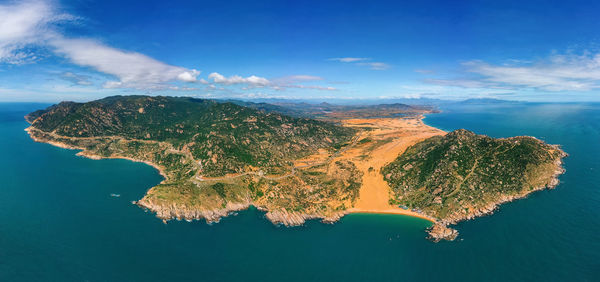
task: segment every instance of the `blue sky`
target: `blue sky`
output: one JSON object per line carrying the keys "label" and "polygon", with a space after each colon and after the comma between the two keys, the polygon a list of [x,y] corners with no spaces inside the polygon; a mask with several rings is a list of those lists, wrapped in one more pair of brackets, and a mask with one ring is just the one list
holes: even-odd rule
{"label": "blue sky", "polygon": [[0,1],[0,101],[31,101],[54,102],[62,100],[84,101],[117,94],[173,95],[218,98],[254,98],[269,97],[303,99],[337,99],[420,98],[461,99],[482,97],[536,101],[600,101],[600,3],[596,1],[193,1],[64,1]]}

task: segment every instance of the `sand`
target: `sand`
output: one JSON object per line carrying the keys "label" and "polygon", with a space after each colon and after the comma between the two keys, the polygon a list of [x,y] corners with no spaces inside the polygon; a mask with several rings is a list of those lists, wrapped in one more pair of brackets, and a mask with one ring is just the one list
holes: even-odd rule
{"label": "sand", "polygon": [[[391,189],[380,173],[381,168],[394,160],[410,146],[432,136],[445,134],[444,131],[425,125],[422,121],[422,117],[409,119],[386,118],[376,119],[352,119],[343,121],[345,126],[358,127],[369,127],[373,130],[366,130],[361,132],[361,138],[368,138],[374,141],[362,144],[341,154],[339,158],[353,161],[357,167],[363,174],[363,183],[359,193],[359,197],[353,208],[347,210],[352,213],[376,213],[399,214],[422,218],[435,223],[435,219],[423,214],[400,208],[389,204]],[[373,145],[379,141],[378,147]]]}

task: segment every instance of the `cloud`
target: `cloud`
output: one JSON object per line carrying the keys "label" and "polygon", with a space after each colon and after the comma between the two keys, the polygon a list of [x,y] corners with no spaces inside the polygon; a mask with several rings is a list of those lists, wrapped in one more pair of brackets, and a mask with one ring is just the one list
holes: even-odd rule
{"label": "cloud", "polygon": [[[130,52],[111,47],[91,39],[69,39],[58,32],[53,24],[76,19],[74,16],[57,12],[57,9],[45,1],[27,1],[16,4],[0,5],[0,62],[12,64],[21,64],[35,61],[38,57],[35,51],[36,48],[46,48],[78,65],[89,67],[95,70],[115,77],[116,80],[108,81],[104,84],[104,88],[124,88],[151,89],[168,88],[166,83],[174,81],[189,82],[197,82],[196,78],[200,72],[196,70],[170,65],[136,52]],[[65,79],[77,79],[71,76]],[[85,85],[79,80],[78,85]]]}
{"label": "cloud", "polygon": [[375,70],[385,70],[391,68],[389,67],[391,66],[386,63],[382,62],[370,62],[371,58],[349,57],[343,57],[339,58],[331,58],[327,60],[332,61],[336,61],[344,63],[352,63],[356,65],[363,66],[368,66],[370,69]]}
{"label": "cloud", "polygon": [[469,71],[482,76],[484,81],[499,85],[504,85],[518,87],[532,88],[549,91],[588,91],[593,89],[600,88],[600,54],[588,54],[578,55],[568,54],[566,55],[552,55],[548,59],[531,64],[505,65],[494,65],[479,61],[471,61],[464,64]]}
{"label": "cloud", "polygon": [[415,72],[423,74],[432,74],[436,72],[432,70],[422,69],[417,69],[413,71],[415,71]]}
{"label": "cloud", "polygon": [[[281,81],[273,82],[266,78],[254,75],[246,77],[235,75],[226,77],[216,72],[211,73],[207,80],[199,77],[200,71],[166,63],[137,52],[122,50],[90,38],[70,38],[59,31],[58,24],[69,21],[73,22],[79,18],[61,12],[52,0],[31,0],[23,2],[12,2],[0,4],[0,63],[9,64],[21,64],[34,62],[40,58],[40,52],[44,52],[65,58],[74,64],[91,69],[111,77],[102,84],[103,88],[124,88],[140,90],[193,90],[197,88],[182,86],[176,83],[198,83],[206,85],[208,89],[224,89],[208,84],[233,85],[245,85],[246,89],[267,87],[273,89],[299,88],[323,90],[332,90],[336,88],[324,86],[304,85],[298,84],[304,82],[322,80],[320,77],[308,75],[296,75],[288,77]],[[88,86],[93,84],[88,76],[79,75],[71,72],[65,72],[59,77],[78,86]],[[340,61],[353,62],[364,60],[364,58],[340,58]]]}
{"label": "cloud", "polygon": [[600,54],[592,54],[587,51],[582,54],[554,54],[545,59],[534,62],[518,60],[510,60],[506,63],[496,65],[476,60],[463,63],[465,70],[478,76],[466,79],[426,79],[426,83],[441,85],[457,86],[467,88],[534,89],[553,92],[566,91],[588,91],[600,88]]}
{"label": "cloud", "polygon": [[465,88],[506,89],[516,90],[523,89],[531,89],[551,92],[570,91],[588,91],[600,88],[600,53],[583,52],[582,54],[554,54],[542,60],[534,61],[512,59],[500,64],[492,64],[478,60],[469,61],[462,64],[467,72],[473,75],[455,79],[425,79],[424,83],[446,86],[453,86]]}
{"label": "cloud", "polygon": [[338,58],[332,58],[328,59],[331,61],[335,61],[347,63],[357,62],[371,60],[368,58],[350,57],[342,57]]}
{"label": "cloud", "polygon": [[70,82],[76,85],[88,86],[94,84],[89,80],[91,76],[77,74],[70,72],[63,72],[60,76],[62,79]]}
{"label": "cloud", "polygon": [[[185,82],[197,82],[197,77],[200,73],[200,71],[193,69],[192,70],[181,72],[177,77],[178,80]],[[200,82],[203,83],[204,80],[202,78]]]}
{"label": "cloud", "polygon": [[338,90],[337,88],[328,86],[309,85],[305,85],[291,84],[292,85],[273,86],[273,89],[278,90],[283,90],[287,88],[307,89],[320,90],[330,91],[334,91]]}
{"label": "cloud", "polygon": [[270,81],[265,78],[253,75],[245,78],[237,75],[226,77],[218,73],[214,72],[207,77],[213,80],[214,83],[229,85],[240,84],[246,84],[257,87],[263,87],[269,85]]}
{"label": "cloud", "polygon": [[[327,86],[309,85],[297,84],[300,83],[310,81],[322,80],[323,78],[315,76],[305,75],[294,75],[281,78],[271,81],[265,78],[256,76],[242,77],[238,75],[234,75],[229,77],[226,77],[218,73],[214,72],[207,77],[212,80],[213,83],[227,85],[248,85],[241,90],[249,90],[255,88],[269,87],[270,89],[281,91],[289,88],[302,89],[307,89],[331,91],[337,90],[336,88]],[[217,87],[212,87],[210,88],[214,89]]]}
{"label": "cloud", "polygon": [[107,88],[155,88],[170,81],[178,80],[185,82],[195,82],[199,71],[195,70],[190,70],[180,67],[169,65],[139,53],[123,51],[118,49],[107,46],[94,40],[84,39],[77,39],[55,38],[48,43],[55,49],[55,52],[69,59],[77,65],[90,67],[100,72],[114,76],[119,80],[115,81],[108,81],[103,86]]}
{"label": "cloud", "polygon": [[11,5],[0,5],[0,63],[17,64],[21,64],[35,62],[38,58],[34,51],[29,50],[32,45],[39,44],[46,40],[49,37],[54,36],[51,26],[56,23],[76,19],[70,15],[57,13],[48,3],[41,1],[26,1]]}
{"label": "cloud", "polygon": [[308,75],[290,75],[292,76],[287,76],[275,79],[274,79],[273,83],[281,85],[285,85],[292,84],[308,82],[313,81],[321,81],[325,79],[323,78],[318,76]]}
{"label": "cloud", "polygon": [[286,80],[296,82],[315,81],[323,80],[323,78],[318,76],[306,75],[291,75],[293,76],[284,77],[283,80]]}
{"label": "cloud", "polygon": [[369,66],[371,70],[385,70],[390,68],[391,67],[387,64],[382,62],[360,62],[362,63],[357,63],[357,65],[365,66]]}
{"label": "cloud", "polygon": [[449,86],[467,88],[484,88],[490,87],[494,86],[490,84],[485,82],[475,80],[463,79],[425,79],[424,82],[430,84],[445,86]]}

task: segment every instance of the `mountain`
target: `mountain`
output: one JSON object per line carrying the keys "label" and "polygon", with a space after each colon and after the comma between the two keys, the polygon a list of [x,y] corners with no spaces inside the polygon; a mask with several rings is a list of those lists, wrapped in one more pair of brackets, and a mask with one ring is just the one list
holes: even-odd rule
{"label": "mountain", "polygon": [[189,151],[193,157],[202,163],[202,174],[210,176],[216,176],[243,171],[248,165],[271,171],[290,166],[289,160],[311,153],[320,148],[328,148],[348,141],[355,132],[351,129],[342,127],[329,123],[301,118],[294,118],[273,112],[266,112],[229,103],[220,103],[213,100],[207,100],[188,98],[134,96],[115,96],[87,103],[64,102],[44,110],[31,113],[27,118],[31,121],[34,128],[62,136],[75,137],[92,137],[115,136],[128,139],[149,140],[171,143],[176,149],[183,149]]}
{"label": "mountain", "polygon": [[492,98],[473,98],[465,100],[457,102],[460,104],[469,105],[480,105],[499,104],[513,104],[522,103],[524,102],[509,100],[504,100]]}
{"label": "mountain", "polygon": [[328,102],[314,103],[284,101],[278,100],[272,103],[256,102],[233,100],[225,100],[228,102],[243,106],[261,110],[267,112],[274,112],[296,117],[301,117],[325,120],[336,120],[352,118],[370,118],[393,117],[412,115],[419,115],[425,113],[429,113],[434,111],[433,107],[425,106],[410,105],[399,103],[359,105],[345,105],[326,103]]}

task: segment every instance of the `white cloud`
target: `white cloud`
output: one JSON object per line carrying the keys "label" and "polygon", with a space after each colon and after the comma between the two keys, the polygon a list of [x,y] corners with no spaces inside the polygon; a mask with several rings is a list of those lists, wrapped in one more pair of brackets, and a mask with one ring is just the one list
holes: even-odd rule
{"label": "white cloud", "polygon": [[357,64],[363,66],[368,66],[373,70],[385,70],[390,68],[391,67],[387,64],[382,62],[362,62]]}
{"label": "white cloud", "polygon": [[[215,72],[211,73],[208,77],[211,82],[199,77],[200,71],[173,65],[163,62],[140,53],[123,50],[105,44],[98,40],[82,38],[70,38],[62,34],[56,24],[77,19],[73,16],[59,12],[58,8],[52,0],[30,0],[23,2],[12,2],[0,4],[0,63],[20,64],[37,61],[40,51],[49,52],[67,59],[74,64],[89,68],[113,77],[102,83],[103,88],[125,88],[141,90],[194,90],[195,88],[178,85],[173,82],[197,83],[206,84],[208,89],[214,88],[218,90],[224,89],[208,84],[235,85],[245,85],[247,89],[264,87],[274,89],[298,88],[324,90],[336,90],[332,87],[308,85],[298,85],[303,82],[321,80],[320,76],[296,75],[287,77],[285,81],[271,81],[266,78],[254,75],[244,77],[236,75],[227,77]],[[64,72],[61,78],[80,86],[88,86],[93,84],[88,76],[79,75],[69,72]],[[365,60],[367,58],[338,58],[344,62],[355,62]]]}
{"label": "white cloud", "polygon": [[194,70],[190,70],[180,67],[169,65],[139,53],[123,51],[115,48],[110,47],[96,41],[87,39],[76,39],[56,38],[49,41],[50,45],[55,48],[55,52],[64,56],[77,65],[90,67],[100,72],[112,75],[119,79],[116,81],[108,81],[103,86],[107,88],[156,88],[165,83],[170,81],[179,80],[185,82],[195,82],[199,71]]}
{"label": "white cloud", "polygon": [[431,74],[435,73],[435,71],[426,69],[418,69],[414,70],[415,72],[423,74]]}
{"label": "white cloud", "polygon": [[316,81],[323,80],[323,78],[318,76],[306,75],[294,75],[290,76],[282,78],[282,80],[286,81],[299,82],[312,81]]}
{"label": "white cloud", "polygon": [[292,76],[287,76],[274,79],[272,83],[280,86],[285,85],[289,85],[293,84],[309,82],[314,81],[321,81],[325,79],[323,78],[318,76],[308,75],[290,75]]}
{"label": "white cloud", "polygon": [[299,83],[309,81],[322,80],[321,77],[306,75],[295,75],[281,78],[271,81],[265,78],[259,77],[253,75],[245,78],[238,75],[227,77],[215,72],[209,75],[208,78],[212,79],[213,83],[228,85],[248,85],[240,89],[245,90],[250,90],[259,87],[259,88],[266,87],[279,91],[289,89],[287,88],[306,89],[333,91],[337,88],[326,86],[297,84]]}
{"label": "white cloud", "polygon": [[52,7],[47,3],[43,1],[26,1],[11,5],[0,5],[0,63],[19,64],[35,61],[38,57],[34,52],[28,51],[26,47],[41,43],[48,38],[55,35],[50,27],[52,24],[68,20],[74,20],[72,16],[65,14],[56,13]]}
{"label": "white cloud", "polygon": [[258,77],[254,75],[251,76],[246,78],[245,80],[249,83],[253,85],[260,85],[262,86],[267,85],[270,83],[267,79],[262,77]]}
{"label": "white cloud", "polygon": [[51,5],[52,2],[38,0],[12,4],[0,5],[0,62],[14,64],[20,64],[34,61],[38,58],[36,52],[30,50],[41,47],[48,47],[57,54],[65,57],[77,65],[89,67],[100,72],[114,76],[118,80],[108,81],[103,86],[107,88],[125,88],[149,89],[168,88],[166,83],[174,81],[191,82],[196,82],[199,71],[167,64],[139,53],[120,50],[90,39],[71,39],[65,37],[54,29],[54,24],[63,21],[77,19],[71,15],[59,13],[55,7]]}
{"label": "white cloud", "polygon": [[192,70],[181,73],[177,76],[178,79],[184,82],[195,82],[197,81],[197,77],[200,73],[201,72],[194,69],[192,69]]}
{"label": "white cloud", "polygon": [[65,80],[71,82],[75,85],[79,85],[86,86],[94,84],[89,80],[91,76],[77,74],[70,72],[63,72],[60,77]]}
{"label": "white cloud", "polygon": [[237,75],[226,77],[218,73],[214,72],[207,77],[213,80],[214,83],[229,85],[240,84],[246,84],[257,87],[263,87],[269,85],[270,81],[265,78],[253,75],[245,78]]}
{"label": "white cloud", "polygon": [[343,57],[339,58],[333,58],[327,59],[331,61],[336,61],[344,63],[352,63],[356,65],[363,66],[368,66],[370,69],[375,70],[385,70],[390,68],[390,65],[386,63],[382,62],[372,62],[370,58],[352,57]]}
{"label": "white cloud", "polygon": [[327,86],[307,85],[303,85],[294,84],[290,85],[276,86],[277,88],[274,89],[278,90],[282,90],[286,88],[291,88],[306,89],[321,90],[332,91],[336,91],[337,89],[333,87]]}
{"label": "white cloud", "polygon": [[493,86],[489,84],[481,81],[465,79],[425,79],[424,81],[425,83],[438,85],[445,86],[450,86],[466,88],[484,88]]}
{"label": "white cloud", "polygon": [[454,86],[464,88],[497,89],[528,89],[552,92],[569,91],[588,91],[600,88],[600,54],[594,54],[586,52],[582,54],[554,54],[545,59],[533,62],[525,60],[509,60],[505,63],[496,65],[477,60],[462,63],[467,72],[477,75],[466,78],[448,79],[425,79],[424,83],[446,86]]}
{"label": "white cloud", "polygon": [[483,80],[500,85],[506,85],[516,87],[523,87],[534,88],[549,91],[562,91],[566,90],[577,91],[586,91],[600,87],[600,54],[592,55],[553,55],[549,59],[532,64],[523,64],[514,66],[508,65],[493,65],[479,61],[472,61],[464,64],[469,71],[483,76]]}
{"label": "white cloud", "polygon": [[545,59],[534,62],[517,60],[511,60],[507,63],[498,65],[491,64],[481,61],[471,61],[463,63],[467,71],[478,75],[478,77],[467,79],[429,79],[424,81],[433,84],[458,86],[468,88],[493,88],[516,89],[526,88],[547,91],[588,91],[600,88],[600,54],[592,54],[587,51],[580,55],[570,53],[566,54],[554,54]]}
{"label": "white cloud", "polygon": [[350,57],[342,57],[338,58],[331,58],[328,60],[342,62],[346,63],[350,63],[364,61],[371,60],[368,58]]}

